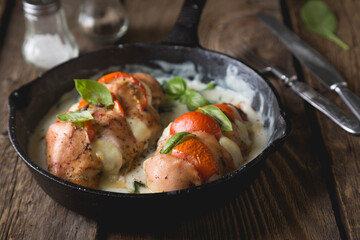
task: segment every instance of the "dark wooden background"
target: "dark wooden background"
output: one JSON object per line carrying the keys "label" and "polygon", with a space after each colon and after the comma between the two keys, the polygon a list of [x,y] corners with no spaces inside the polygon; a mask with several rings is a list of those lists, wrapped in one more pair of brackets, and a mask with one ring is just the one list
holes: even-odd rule
{"label": "dark wooden background", "polygon": [[[0,239],[204,239],[360,239],[360,144],[359,137],[353,136],[343,131],[324,116],[314,110],[276,80],[270,79],[279,92],[284,106],[291,120],[292,126],[292,133],[283,146],[266,160],[266,164],[259,177],[243,192],[228,204],[198,217],[158,231],[127,231],[120,227],[121,231],[85,218],[62,207],[45,194],[36,183],[25,165],[12,148],[7,135],[7,123],[8,119],[7,98],[11,91],[35,78],[39,73],[25,63],[20,52],[24,34],[24,19],[20,0],[0,0],[0,96],[1,100],[0,115]],[[274,16],[290,25],[299,36],[325,56],[343,75],[348,82],[351,90],[360,95],[359,71],[360,63],[360,32],[358,28],[360,24],[360,0],[324,0],[338,16],[339,26],[337,33],[350,47],[350,51],[345,51],[333,43],[318,36],[307,30],[300,18],[300,9],[306,0],[208,0],[204,10],[199,28],[199,38],[203,47],[222,52],[245,44],[258,51],[261,56],[292,73],[297,73],[301,78],[340,106],[345,107],[339,98],[319,84],[317,80],[298,64],[284,48],[254,16],[258,11],[263,11]],[[153,0],[127,0],[125,4],[131,18],[131,25],[127,34],[119,42],[158,42],[165,38],[175,23],[183,1]],[[92,43],[80,34],[76,25],[76,18],[79,1],[63,0],[62,4],[65,10],[70,28],[74,34],[79,45],[81,54],[103,47]],[[139,228],[147,223],[139,221]]]}

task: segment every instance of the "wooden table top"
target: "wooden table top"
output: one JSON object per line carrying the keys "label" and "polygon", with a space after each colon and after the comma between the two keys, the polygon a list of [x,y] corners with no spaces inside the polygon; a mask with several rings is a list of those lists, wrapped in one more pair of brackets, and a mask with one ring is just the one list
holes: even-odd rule
{"label": "wooden table top", "polygon": [[[72,212],[61,206],[44,193],[32,177],[23,161],[17,156],[8,139],[7,130],[8,113],[7,98],[10,92],[35,78],[40,73],[25,63],[21,53],[21,49],[24,33],[24,21],[21,0],[0,0],[0,98],[3,103],[0,107],[0,202],[0,239],[209,239],[360,239],[360,138],[345,132],[323,115],[304,102],[276,79],[269,79],[280,94],[282,102],[292,123],[291,135],[276,153],[271,154],[259,176],[251,185],[228,204],[191,220],[180,223],[172,228],[146,232],[118,231],[108,228],[102,224]],[[308,83],[342,108],[347,109],[338,96],[325,88],[305,69],[296,62],[278,40],[253,17],[257,12],[263,11],[287,22],[300,37],[326,57],[339,71],[347,81],[350,89],[360,96],[359,70],[360,66],[360,33],[357,26],[360,26],[360,1],[352,1],[324,0],[336,14],[339,20],[337,35],[351,47],[348,52],[329,41],[310,32],[305,26],[300,17],[300,9],[306,0],[226,0],[222,1],[208,0],[202,15],[199,30],[199,39],[203,47],[225,53],[231,48],[245,43],[271,62],[299,76],[301,80]],[[129,0],[124,2],[130,15],[131,24],[129,31],[119,42],[159,42],[167,36],[175,23],[183,1],[151,0]],[[93,43],[80,34],[76,25],[77,8],[80,1],[63,0],[62,4],[65,10],[69,25],[80,47],[80,54],[104,47]]]}

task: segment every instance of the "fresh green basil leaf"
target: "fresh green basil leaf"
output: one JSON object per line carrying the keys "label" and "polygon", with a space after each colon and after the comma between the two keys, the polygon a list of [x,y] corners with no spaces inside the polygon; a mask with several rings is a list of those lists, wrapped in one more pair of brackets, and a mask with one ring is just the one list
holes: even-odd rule
{"label": "fresh green basil leaf", "polygon": [[323,1],[317,0],[313,0],[306,2],[303,6],[301,10],[301,16],[308,29],[318,34],[331,40],[337,44],[345,50],[349,50],[349,46],[336,36],[334,32],[336,31],[338,25],[338,21],[335,15],[327,5]]}
{"label": "fresh green basil leaf", "polygon": [[88,111],[74,111],[76,112],[72,112],[56,115],[57,119],[63,122],[71,122],[75,123],[80,122],[84,122],[90,120],[94,119],[93,118],[92,114]]}
{"label": "fresh green basil leaf", "polygon": [[185,95],[181,95],[180,99],[179,97],[179,102],[183,104],[187,104],[186,103],[187,96],[184,94]]}
{"label": "fresh green basil leaf", "polygon": [[133,184],[134,193],[139,193],[139,187],[145,187],[147,186],[143,183],[138,181],[134,181]]}
{"label": "fresh green basil leaf", "polygon": [[172,149],[178,145],[194,137],[195,135],[188,132],[180,132],[171,136],[164,145],[160,153],[163,154],[171,154]]}
{"label": "fresh green basil leaf", "polygon": [[206,114],[210,116],[216,120],[219,123],[221,130],[226,131],[232,131],[232,124],[231,122],[225,114],[217,107],[213,105],[209,105],[199,108],[199,112]]}
{"label": "fresh green basil leaf", "polygon": [[75,86],[77,90],[83,99],[90,104],[96,106],[102,106],[106,107],[114,104],[112,96],[109,90],[102,84],[95,81],[83,79],[75,79]]}
{"label": "fresh green basil leaf", "polygon": [[198,92],[192,89],[188,89],[186,92],[186,103],[189,110],[193,111],[199,108],[200,107],[210,104],[211,103]]}
{"label": "fresh green basil leaf", "polygon": [[215,88],[215,83],[213,82],[209,82],[211,83],[208,83],[206,87],[200,91],[205,91],[210,90]]}
{"label": "fresh green basil leaf", "polygon": [[167,95],[171,98],[176,99],[178,98],[186,92],[187,86],[186,82],[183,78],[179,77],[174,77],[174,78],[167,82],[166,81],[165,87],[165,91]]}

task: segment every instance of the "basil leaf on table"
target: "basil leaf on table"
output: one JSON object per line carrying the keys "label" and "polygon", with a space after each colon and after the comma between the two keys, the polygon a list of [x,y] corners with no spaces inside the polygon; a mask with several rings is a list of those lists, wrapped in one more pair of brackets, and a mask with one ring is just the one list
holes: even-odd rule
{"label": "basil leaf on table", "polygon": [[90,104],[96,106],[102,106],[106,107],[114,104],[112,96],[109,90],[102,84],[95,81],[83,79],[75,79],[75,86],[77,90],[83,99]]}
{"label": "basil leaf on table", "polygon": [[183,78],[179,77],[174,77],[174,78],[167,82],[166,81],[165,87],[165,91],[167,95],[171,98],[177,99],[178,98],[186,92],[187,86],[186,82]]}
{"label": "basil leaf on table", "polygon": [[304,22],[309,29],[314,32],[322,36],[331,40],[337,44],[345,50],[349,50],[349,46],[336,36],[334,32],[336,31],[338,25],[338,21],[335,15],[327,5],[323,1],[317,0],[311,0],[304,5],[301,10],[301,16]]}
{"label": "basil leaf on table", "polygon": [[72,123],[80,122],[84,122],[90,120],[94,119],[93,118],[92,114],[88,111],[74,111],[76,112],[72,112],[61,114],[56,115],[57,119],[63,122],[74,122]]}
{"label": "basil leaf on table", "polygon": [[218,107],[212,105],[209,105],[199,108],[199,112],[202,113],[206,114],[210,116],[219,123],[221,130],[226,131],[232,131],[232,124],[230,120],[228,118]]}
{"label": "basil leaf on table", "polygon": [[189,110],[193,111],[199,108],[200,107],[210,104],[210,102],[198,92],[192,89],[188,89],[186,93],[186,103],[189,109]]}
{"label": "basil leaf on table", "polygon": [[161,151],[159,152],[162,154],[171,154],[172,149],[178,145],[194,137],[195,135],[188,132],[180,132],[171,136],[164,145]]}

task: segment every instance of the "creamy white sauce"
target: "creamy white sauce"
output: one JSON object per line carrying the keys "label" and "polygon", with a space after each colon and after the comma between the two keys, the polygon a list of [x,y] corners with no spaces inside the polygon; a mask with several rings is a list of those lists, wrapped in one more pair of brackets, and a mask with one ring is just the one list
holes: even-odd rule
{"label": "creamy white sauce", "polygon": [[[250,161],[262,152],[268,143],[269,135],[262,126],[264,122],[256,112],[250,107],[250,102],[254,94],[254,90],[250,89],[246,84],[240,85],[236,85],[236,91],[234,91],[217,86],[213,90],[202,91],[207,85],[200,82],[201,76],[201,69],[196,69],[192,63],[175,64],[171,64],[160,61],[156,62],[163,70],[149,68],[144,66],[129,66],[129,69],[121,69],[114,67],[110,68],[106,72],[114,71],[133,72],[145,72],[150,74],[156,78],[161,83],[169,80],[175,76],[180,76],[187,80],[188,87],[200,91],[205,98],[214,103],[219,103],[224,102],[236,105],[240,105],[244,112],[247,114],[249,122],[248,126],[251,140],[250,150],[248,155],[243,157],[243,163]],[[44,137],[49,126],[56,121],[56,114],[67,112],[72,105],[79,100],[76,92],[72,91],[64,95],[56,105],[47,114],[39,124],[35,130],[30,140],[29,147],[29,156],[42,168],[47,169],[46,162],[46,145]],[[133,182],[138,181],[146,184],[146,176],[143,164],[144,160],[152,156],[154,152],[151,152],[136,161],[133,168],[124,176],[114,178],[114,175],[106,174],[102,177],[100,184],[100,189],[108,191],[128,193],[133,192]],[[187,106],[174,100],[172,110],[173,111],[161,113],[161,123],[164,128],[168,126],[170,122],[188,111]],[[229,67],[225,80],[225,84],[232,84],[235,76],[233,71]],[[151,191],[145,187],[139,187],[140,193],[146,193]],[[142,138],[141,134],[137,134],[135,130],[135,138]],[[171,75],[163,73],[171,68]],[[109,161],[106,166],[117,165]],[[95,79],[104,74],[100,73],[93,78]],[[235,149],[232,154],[237,154]]]}

